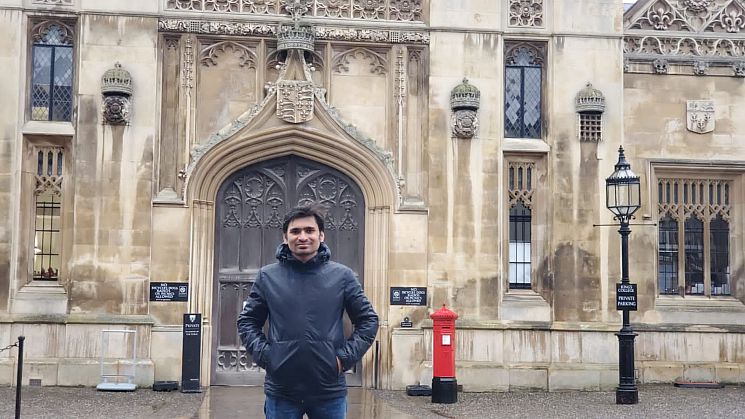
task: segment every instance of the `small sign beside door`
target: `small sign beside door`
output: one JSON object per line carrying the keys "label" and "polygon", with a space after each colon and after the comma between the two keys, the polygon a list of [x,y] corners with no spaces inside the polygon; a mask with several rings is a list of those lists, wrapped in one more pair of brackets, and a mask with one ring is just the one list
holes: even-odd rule
{"label": "small sign beside door", "polygon": [[427,287],[390,287],[390,305],[426,306],[427,302]]}
{"label": "small sign beside door", "polygon": [[150,282],[150,301],[188,301],[188,283],[180,282]]}

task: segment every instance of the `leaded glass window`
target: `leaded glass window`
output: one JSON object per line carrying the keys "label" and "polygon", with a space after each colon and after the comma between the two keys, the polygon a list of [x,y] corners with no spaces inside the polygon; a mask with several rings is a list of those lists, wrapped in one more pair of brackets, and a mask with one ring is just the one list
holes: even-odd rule
{"label": "leaded glass window", "polygon": [[532,236],[531,232],[532,226],[532,218],[533,176],[536,165],[532,162],[516,162],[509,162],[508,173],[509,207],[509,263],[508,276],[510,289],[531,289],[532,267]]}
{"label": "leaded glass window", "polygon": [[671,216],[666,216],[659,221],[659,241],[658,264],[658,273],[660,294],[676,294],[678,291],[678,224]]}
{"label": "leaded glass window", "polygon": [[505,47],[505,90],[504,111],[505,137],[514,138],[542,138],[542,90],[543,68],[545,57],[545,45],[522,42],[506,42]]}
{"label": "leaded glass window", "polygon": [[55,281],[59,279],[59,271],[61,264],[61,217],[62,195],[62,181],[64,156],[63,149],[59,147],[38,147],[36,151],[36,174],[35,203],[35,218],[33,258],[33,280]]}
{"label": "leaded glass window", "polygon": [[48,21],[37,24],[32,31],[33,46],[32,53],[31,100],[31,107],[30,111],[32,120],[64,121],[70,121],[72,117],[73,50],[72,45],[72,29],[60,21]]}
{"label": "leaded glass window", "polygon": [[[658,214],[659,218],[658,237],[658,284],[660,294],[705,295],[730,295],[730,201],[731,181],[724,179],[706,179],[660,178],[658,182]],[[679,243],[683,243],[683,248],[679,249]]]}

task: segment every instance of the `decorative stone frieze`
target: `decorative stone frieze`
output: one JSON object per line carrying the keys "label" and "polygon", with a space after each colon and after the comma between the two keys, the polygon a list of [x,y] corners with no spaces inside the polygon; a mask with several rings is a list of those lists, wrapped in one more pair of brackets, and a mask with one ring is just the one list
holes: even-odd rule
{"label": "decorative stone frieze", "polygon": [[74,0],[32,0],[32,4],[46,5],[63,6],[73,6],[74,4]]}
{"label": "decorative stone frieze", "polygon": [[[268,24],[258,23],[228,22],[172,19],[163,18],[158,21],[159,32],[190,33],[216,35],[251,36],[259,36],[272,37],[276,36],[277,26]],[[410,31],[379,29],[364,29],[314,26],[315,39],[357,42],[379,42],[409,44],[430,44],[430,34],[424,31]]]}
{"label": "decorative stone frieze", "polygon": [[480,93],[479,89],[469,83],[466,77],[462,83],[457,86],[451,91],[450,100],[451,108],[453,112],[451,120],[451,124],[453,135],[458,138],[469,139],[473,138],[477,133],[479,126],[479,121],[477,116],[477,112],[480,105]]}
{"label": "decorative stone frieze", "polygon": [[103,97],[103,113],[104,123],[114,125],[126,125],[129,121],[128,119],[130,111],[130,101],[129,99],[132,94],[132,83],[130,73],[126,70],[122,68],[121,64],[117,62],[114,67],[106,71],[102,77],[102,83],[101,90]]}
{"label": "decorative stone frieze", "polygon": [[654,64],[658,58],[675,64],[674,68],[675,74],[685,74],[731,76],[737,76],[737,71],[734,65],[745,57],[745,37],[745,2],[741,0],[658,0],[648,2],[647,6],[625,20],[624,55],[630,64],[624,68],[626,72],[659,73],[658,68]]}
{"label": "decorative stone frieze", "polygon": [[529,27],[540,28],[544,27],[544,0],[510,0],[509,5],[509,26],[516,27]]}
{"label": "decorative stone frieze", "polygon": [[688,130],[695,133],[702,134],[710,132],[715,129],[714,106],[714,100],[689,100],[687,103],[687,110],[686,125]]}
{"label": "decorative stone frieze", "polygon": [[[360,20],[386,20],[404,22],[422,22],[423,0],[304,0],[299,3],[308,3],[308,16],[342,18]],[[206,14],[233,14],[276,15],[281,14],[285,5],[294,3],[294,0],[165,0],[165,11],[176,11],[202,12]],[[532,0],[533,3],[542,3],[542,0]],[[46,0],[52,2],[55,0]]]}

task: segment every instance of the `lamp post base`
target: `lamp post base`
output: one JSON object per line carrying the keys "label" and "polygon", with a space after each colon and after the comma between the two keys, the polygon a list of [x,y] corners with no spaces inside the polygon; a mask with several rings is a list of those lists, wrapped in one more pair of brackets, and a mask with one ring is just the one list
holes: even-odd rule
{"label": "lamp post base", "polygon": [[616,404],[638,404],[638,390],[636,389],[628,390],[630,389],[624,389],[618,388],[616,391]]}

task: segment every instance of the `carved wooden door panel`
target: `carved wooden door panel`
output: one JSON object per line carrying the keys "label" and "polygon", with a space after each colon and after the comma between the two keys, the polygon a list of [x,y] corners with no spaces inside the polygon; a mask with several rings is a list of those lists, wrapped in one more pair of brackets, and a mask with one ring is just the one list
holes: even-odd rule
{"label": "carved wooden door panel", "polygon": [[[356,184],[336,170],[297,156],[288,156],[263,162],[242,169],[231,175],[219,189],[216,202],[215,256],[213,300],[213,352],[211,384],[216,385],[262,385],[265,372],[256,366],[241,344],[237,331],[236,320],[260,267],[276,261],[274,256],[277,245],[282,241],[281,222],[286,211],[297,204],[316,202],[328,209],[325,219],[325,241],[331,249],[332,260],[345,264],[357,273],[363,286],[364,226],[365,199]],[[358,366],[348,373],[347,380],[349,385],[361,385],[361,375]],[[351,334],[351,324],[345,316],[345,334]]]}

